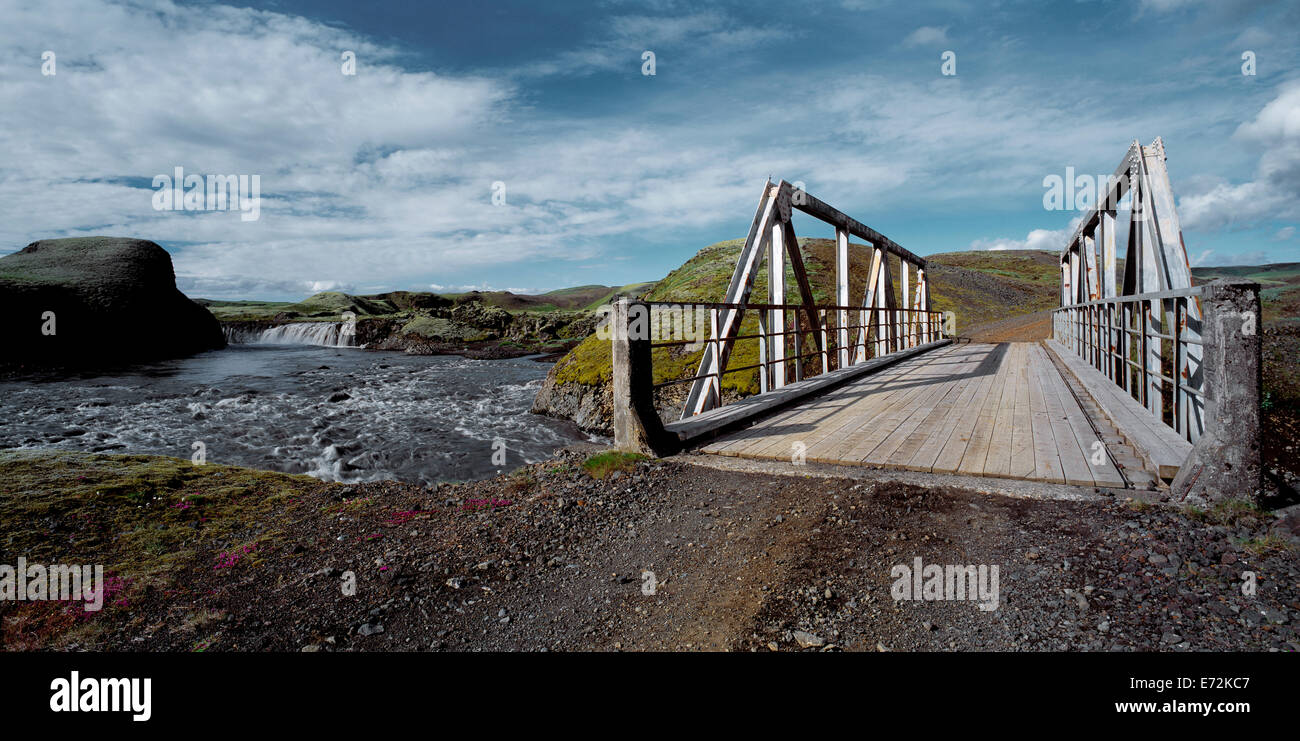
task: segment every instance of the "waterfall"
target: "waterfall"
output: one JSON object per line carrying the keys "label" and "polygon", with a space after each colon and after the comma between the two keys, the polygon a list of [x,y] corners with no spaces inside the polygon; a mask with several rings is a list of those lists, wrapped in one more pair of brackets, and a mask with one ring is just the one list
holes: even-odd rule
{"label": "waterfall", "polygon": [[223,327],[228,343],[242,344],[313,345],[335,347],[355,347],[355,334],[343,334],[345,322],[293,322],[262,330],[250,330],[228,326]]}

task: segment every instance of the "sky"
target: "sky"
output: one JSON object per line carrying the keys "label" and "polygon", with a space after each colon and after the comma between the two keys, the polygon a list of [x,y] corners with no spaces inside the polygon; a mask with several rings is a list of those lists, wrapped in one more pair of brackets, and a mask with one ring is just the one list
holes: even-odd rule
{"label": "sky", "polygon": [[[388,290],[537,292],[584,284],[619,285],[661,278],[709,243],[745,236],[765,179],[787,179],[920,255],[971,249],[1062,249],[1080,211],[1045,208],[1046,178],[1113,173],[1131,142],[1163,138],[1187,248],[1195,266],[1300,261],[1300,3],[1262,0],[1018,1],[636,2],[371,2],[303,0],[246,3],[74,0],[0,0],[0,255],[42,238],[106,235],[152,239],[171,253],[180,289],[194,298],[296,300],[321,289],[369,294]],[[177,167],[211,185],[213,175],[240,175],[260,187],[255,213],[201,200],[191,211],[161,200]],[[831,227],[799,215],[794,225],[799,236],[832,237]]]}

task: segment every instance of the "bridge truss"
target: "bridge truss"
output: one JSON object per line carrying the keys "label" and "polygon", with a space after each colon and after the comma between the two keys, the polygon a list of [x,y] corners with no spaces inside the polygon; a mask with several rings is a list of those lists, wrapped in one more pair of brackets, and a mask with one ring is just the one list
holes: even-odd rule
{"label": "bridge truss", "polygon": [[[722,303],[715,305],[708,350],[701,359],[681,415],[682,420],[721,406],[721,376],[750,368],[727,368],[737,338],[746,308],[757,310],[759,322],[759,394],[786,387],[788,376],[787,362],[792,360],[794,381],[802,380],[802,337],[811,333],[825,373],[835,356],[839,369],[939,339],[942,333],[931,307],[926,261],[865,225],[784,180],[774,185],[769,179],[763,187],[757,209]],[[796,209],[835,227],[835,260],[836,294],[834,305],[817,305],[790,218]],[[860,307],[853,307],[850,295],[850,235],[870,243],[870,264]],[[768,304],[748,303],[764,260],[768,266]],[[786,260],[798,287],[799,302],[786,305]],[[890,254],[898,258],[900,298],[895,293]],[[793,356],[787,355],[789,339],[793,339]],[[793,330],[786,312],[793,314]]]}
{"label": "bridge truss", "polygon": [[[1099,184],[1097,206],[1086,215],[1061,253],[1060,309],[1055,312],[1053,334],[1058,339],[1186,439],[1195,442],[1205,431],[1201,290],[1194,286],[1167,170],[1164,143],[1158,137],[1147,147],[1135,140],[1106,185]],[[1122,282],[1117,279],[1117,208],[1126,195],[1130,197]]]}

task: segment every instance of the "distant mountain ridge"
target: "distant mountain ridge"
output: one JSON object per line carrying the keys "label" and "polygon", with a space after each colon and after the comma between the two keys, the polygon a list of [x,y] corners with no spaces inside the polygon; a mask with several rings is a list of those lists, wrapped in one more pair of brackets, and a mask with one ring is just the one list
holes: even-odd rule
{"label": "distant mountain ridge", "polygon": [[470,301],[511,311],[536,312],[543,313],[559,311],[591,311],[621,295],[635,295],[650,287],[654,283],[637,283],[624,286],[589,285],[560,289],[540,294],[518,294],[507,291],[475,291],[455,293],[396,291],[375,294],[357,295],[334,291],[319,292],[297,302],[283,302],[248,300],[221,300],[194,298],[195,302],[207,307],[220,319],[225,321],[271,319],[281,314],[287,319],[316,319],[339,316],[344,311],[351,311],[358,316],[386,316],[414,309],[433,309]]}

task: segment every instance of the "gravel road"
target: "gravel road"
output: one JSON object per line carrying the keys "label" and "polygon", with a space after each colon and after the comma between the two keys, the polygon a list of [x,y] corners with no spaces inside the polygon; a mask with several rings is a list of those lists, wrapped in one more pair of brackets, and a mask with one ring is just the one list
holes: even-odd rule
{"label": "gravel road", "polygon": [[[428,488],[386,481],[352,486],[325,484],[269,525],[279,533],[274,545],[225,569],[202,557],[174,580],[180,588],[147,592],[127,607],[106,612],[99,633],[65,649],[286,651],[355,650],[553,651],[728,650],[732,651],[923,650],[1300,650],[1295,621],[1300,617],[1300,565],[1289,520],[1254,511],[1199,512],[1096,496],[1080,501],[1027,498],[875,480],[728,470],[694,463],[698,456],[639,463],[600,482],[580,469],[586,453],[569,450],[550,461],[487,481]],[[911,566],[922,564],[998,567],[997,609],[985,610],[973,599],[894,599],[895,566]],[[1243,594],[1246,571],[1253,574],[1254,594]]]}

